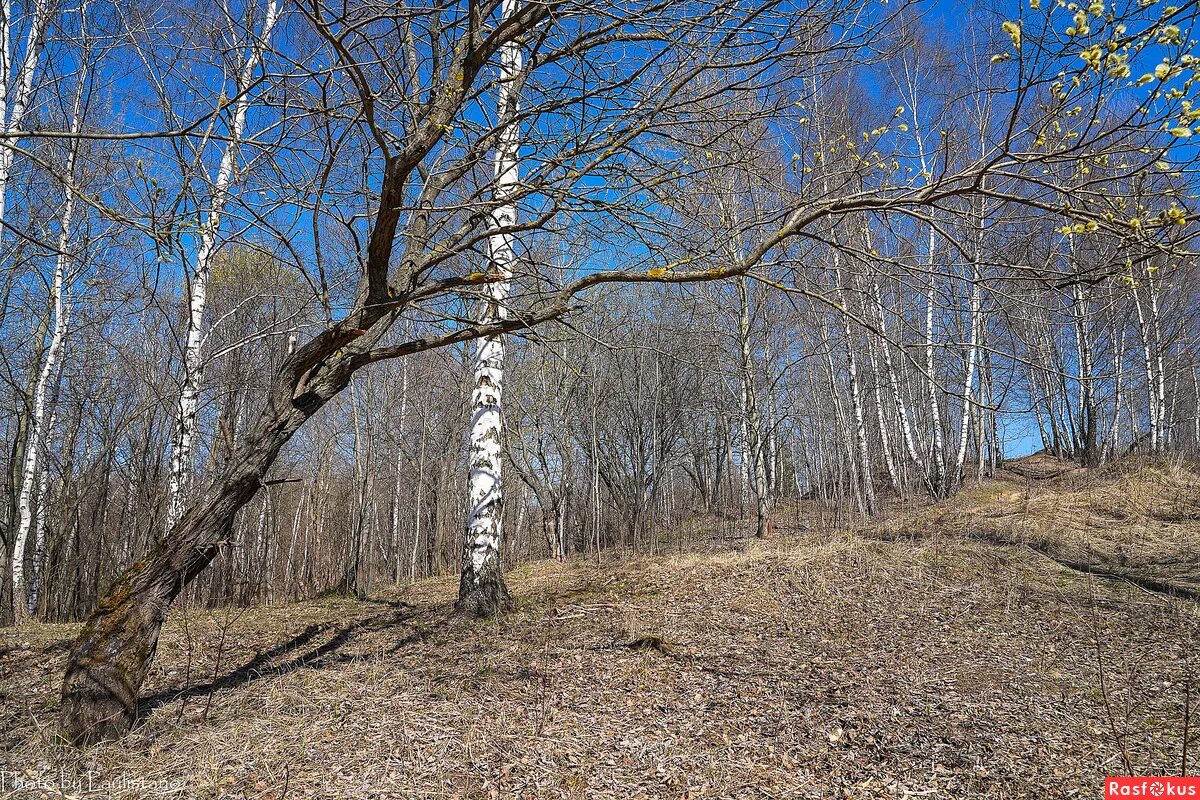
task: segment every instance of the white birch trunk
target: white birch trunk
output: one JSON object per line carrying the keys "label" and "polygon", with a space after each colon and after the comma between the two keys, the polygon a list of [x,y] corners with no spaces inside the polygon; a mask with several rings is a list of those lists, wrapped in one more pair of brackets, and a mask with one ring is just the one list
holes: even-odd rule
{"label": "white birch trunk", "polygon": [[936,276],[933,263],[933,248],[936,240],[932,224],[929,228],[928,246],[929,250],[929,280],[924,329],[926,360],[926,385],[928,392],[928,398],[931,430],[933,438],[931,481],[936,493],[940,496],[945,495],[945,452],[935,367],[934,305],[936,293]]}
{"label": "white birch trunk", "polygon": [[821,343],[824,351],[829,392],[835,406],[837,427],[837,440],[844,447],[845,457],[842,466],[848,465],[850,482],[860,513],[866,514],[867,510],[860,481],[861,473],[857,465],[854,442],[845,410],[842,405],[836,377],[837,372],[834,362],[831,335],[823,315],[820,323]]}
{"label": "white birch trunk", "polygon": [[236,97],[229,134],[212,188],[208,213],[202,217],[194,269],[190,272],[188,282],[188,312],[182,382],[178,404],[174,445],[170,461],[165,529],[170,529],[177,522],[185,504],[185,496],[192,465],[200,391],[203,375],[203,324],[207,300],[207,287],[222,217],[236,172],[238,146],[244,131],[250,100],[249,88],[267,47],[278,16],[278,0],[269,0],[261,33],[251,44],[236,83]]}
{"label": "white birch trunk", "polygon": [[[22,471],[22,479],[18,502],[18,522],[14,542],[15,546],[12,567],[13,606],[17,622],[23,621],[34,611],[35,592],[27,592],[24,570],[24,557],[34,517],[34,485],[38,471],[38,459],[48,437],[45,422],[48,388],[57,365],[66,336],[69,312],[68,291],[68,250],[71,240],[76,194],[68,188],[61,219],[51,291],[54,321],[49,347],[35,386],[28,439]],[[71,133],[79,133],[82,123],[82,102],[86,76],[81,74],[72,109]],[[69,180],[74,174],[78,151],[78,140],[72,140],[65,171]],[[39,550],[36,546],[33,561],[35,573],[39,570],[44,544],[44,537]]]}
{"label": "white birch trunk", "polygon": [[358,391],[356,381],[352,378],[349,384],[353,441],[354,463],[356,483],[356,516],[352,538],[349,543],[349,557],[345,565],[343,588],[356,596],[364,597],[361,580],[361,565],[363,554],[364,532],[369,524],[367,513],[367,501],[370,475],[367,466],[371,459],[371,442],[369,434],[364,434],[364,425],[360,418]]}
{"label": "white birch trunk", "polygon": [[960,426],[958,447],[952,479],[955,487],[961,482],[964,469],[971,411],[974,401],[974,387],[979,345],[981,290],[977,265],[973,268],[972,291],[969,310],[969,341],[966,360],[966,371],[962,389],[963,405]]}
{"label": "white birch trunk", "polygon": [[751,472],[750,465],[752,461],[749,433],[747,421],[749,414],[749,404],[744,381],[741,381],[740,405],[741,415],[739,423],[739,459],[738,464],[739,486],[739,513],[744,515],[750,498]]}
{"label": "white birch trunk", "polygon": [[[935,267],[936,257],[935,253],[936,235],[934,226],[931,222],[928,227],[926,262],[929,280],[925,316],[924,335],[926,382],[932,440],[931,464],[926,473],[927,485],[935,496],[943,496],[945,492],[946,461],[935,367],[934,308],[937,288]],[[927,184],[932,178],[931,166],[927,160],[927,152],[924,144],[918,99],[919,66],[910,65],[906,60],[904,67],[915,138],[923,177]]]}
{"label": "white birch trunk", "polygon": [[1194,394],[1193,425],[1193,444],[1192,448],[1193,452],[1200,450],[1200,379],[1197,375],[1197,369],[1193,368],[1191,372]]}
{"label": "white birch trunk", "polygon": [[888,330],[886,310],[883,304],[882,291],[877,280],[873,288],[880,329],[882,335],[881,348],[889,384],[891,389],[904,444],[910,461],[920,469],[923,480],[929,488],[929,474],[925,463],[916,444],[904,397],[900,387],[888,339]]}
{"label": "white birch trunk", "polygon": [[401,403],[399,417],[397,421],[398,430],[394,470],[394,480],[392,496],[391,543],[394,563],[393,582],[399,584],[402,567],[400,536],[401,517],[400,512],[401,482],[404,432],[407,415],[409,374],[408,359],[402,359]]}
{"label": "white birch trunk", "polygon": [[[976,218],[971,265],[971,291],[968,314],[969,318],[969,342],[966,357],[966,366],[962,392],[963,403],[959,431],[959,438],[954,470],[951,478],[952,488],[957,488],[963,480],[970,419],[974,404],[975,381],[982,323],[981,316],[982,294],[981,269],[984,229],[988,206],[981,200]],[[982,436],[976,436],[979,452],[980,476],[982,473],[982,459],[983,447]],[[982,141],[980,147],[981,152],[985,149]]]}
{"label": "white birch trunk", "polygon": [[1105,445],[1102,462],[1111,455],[1115,455],[1120,435],[1120,414],[1122,397],[1123,375],[1123,365],[1125,358],[1126,340],[1127,330],[1123,322],[1113,362],[1114,384],[1113,416],[1108,439]]}
{"label": "white birch trunk", "polygon": [[[480,616],[492,614],[508,605],[508,594],[503,580],[501,556],[503,495],[502,486],[502,406],[504,347],[501,335],[480,338],[476,348],[468,468],[468,509],[458,605],[459,611]],[[504,319],[508,290],[516,258],[514,234],[509,229],[517,223],[514,199],[519,187],[519,147],[520,143],[518,78],[522,67],[522,54],[516,41],[501,46],[498,92],[498,116],[501,128],[495,155],[495,202],[488,242],[490,261],[490,280],[484,292],[482,323]],[[502,18],[510,19],[516,9],[516,0],[503,0]]]}
{"label": "white birch trunk", "polygon": [[[66,271],[68,266],[66,252],[69,243],[74,207],[74,194],[69,192],[63,215],[58,242],[58,253],[51,290],[55,323],[53,328],[49,347],[35,386],[28,441],[22,472],[22,480],[18,503],[18,522],[12,568],[13,604],[18,623],[26,619],[28,611],[24,570],[24,556],[33,520],[33,498],[39,455],[47,438],[45,420],[48,388],[66,337],[69,308],[67,300]],[[74,163],[74,151],[69,159],[68,175]]]}
{"label": "white birch trunk", "polygon": [[1098,441],[1100,434],[1098,429],[1100,424],[1095,392],[1094,359],[1089,330],[1089,304],[1088,297],[1081,284],[1077,283],[1072,287],[1072,294],[1078,370],[1079,439],[1086,466],[1098,466],[1101,460]]}
{"label": "white birch trunk", "polygon": [[410,583],[416,581],[416,568],[421,538],[425,475],[425,458],[427,447],[427,409],[422,418],[421,440],[417,463],[417,487],[414,514],[414,529],[412,547],[410,554],[409,573]]}
{"label": "white birch trunk", "polygon": [[768,489],[773,498],[778,492],[779,488],[780,456],[779,452],[777,428],[778,424],[778,417],[773,388],[768,380],[767,411],[767,451],[766,462],[769,466],[768,483]]}
{"label": "white birch trunk", "polygon": [[285,596],[291,597],[295,594],[290,591],[296,546],[302,529],[301,524],[308,494],[308,485],[302,484],[294,516],[290,542],[284,566],[282,585]]}
{"label": "white birch trunk", "polygon": [[854,419],[865,510],[868,515],[874,515],[876,511],[876,502],[869,447],[865,422],[865,417],[859,384],[857,360],[855,353],[852,332],[843,284],[839,253],[835,246],[833,253],[833,261],[835,277],[835,290],[838,304],[844,310],[840,313],[846,352],[848,376]]}
{"label": "white birch trunk", "polygon": [[766,415],[765,462],[767,466],[767,488],[773,497],[778,491],[778,466],[777,413],[775,401],[774,383],[771,369],[772,361],[772,354],[769,332],[764,335],[764,350],[763,357],[766,382]]}
{"label": "white birch trunk", "polygon": [[1139,334],[1143,347],[1143,356],[1147,395],[1147,410],[1149,419],[1151,452],[1158,453],[1160,446],[1160,419],[1158,415],[1159,405],[1157,395],[1157,387],[1152,349],[1153,345],[1141,300],[1131,270],[1130,274],[1131,288],[1136,312]]}
{"label": "white birch trunk", "polygon": [[591,414],[591,485],[592,537],[595,554],[598,564],[601,558],[600,551],[601,540],[600,523],[600,484],[597,423],[598,393],[592,391]]}
{"label": "white birch trunk", "polygon": [[1171,445],[1171,433],[1166,405],[1164,354],[1165,349],[1161,329],[1161,321],[1158,298],[1158,292],[1153,275],[1147,273],[1150,319],[1150,328],[1154,343],[1156,378],[1156,417],[1159,429],[1159,450],[1165,450]]}
{"label": "white birch trunk", "polygon": [[904,497],[903,483],[899,474],[891,444],[891,438],[884,406],[877,353],[877,346],[873,338],[867,336],[867,347],[869,362],[874,379],[873,394],[875,404],[877,423],[880,431],[881,447],[891,486],[898,496]]}
{"label": "white birch trunk", "polygon": [[[11,48],[13,10],[11,0],[3,0],[0,7],[3,18],[0,23],[0,122],[8,133],[20,130],[33,93],[33,83],[43,47],[43,38],[51,13],[50,0],[39,0],[35,2],[22,60],[16,76],[15,90],[10,102],[8,87],[13,77],[12,71],[14,58]],[[0,147],[0,223],[6,219],[6,207],[7,185],[11,176],[16,151],[10,147]],[[0,224],[0,243],[6,229]],[[16,145],[18,140],[6,139],[11,145]]]}
{"label": "white birch trunk", "polygon": [[[46,458],[38,469],[39,476],[33,523],[34,535],[34,546],[30,561],[29,596],[28,608],[30,617],[36,616],[40,601],[40,591],[46,544],[46,500],[48,492],[49,472]],[[54,430],[56,415],[52,409],[46,427],[47,435]],[[45,439],[48,445],[49,434]]]}
{"label": "white birch trunk", "polygon": [[739,304],[739,335],[743,408],[743,421],[746,446],[752,470],[756,503],[756,538],[766,538],[769,532],[770,494],[768,486],[761,430],[761,421],[758,413],[753,358],[751,347],[749,302],[744,278],[738,277],[737,288]]}
{"label": "white birch trunk", "polygon": [[[868,515],[874,515],[876,508],[873,478],[863,408],[858,380],[857,360],[854,351],[848,308],[845,299],[840,266],[840,246],[836,228],[831,221],[829,232],[831,245],[831,256],[835,282],[835,292],[840,312],[846,351],[848,376],[858,453],[858,468],[862,489],[862,509]],[[819,146],[823,152],[825,144],[823,123],[818,123],[817,128]],[[830,379],[833,384],[832,353],[827,353],[831,375]],[[828,179],[822,175],[822,188],[829,193]],[[850,464],[854,465],[855,459],[852,452],[848,452]]]}

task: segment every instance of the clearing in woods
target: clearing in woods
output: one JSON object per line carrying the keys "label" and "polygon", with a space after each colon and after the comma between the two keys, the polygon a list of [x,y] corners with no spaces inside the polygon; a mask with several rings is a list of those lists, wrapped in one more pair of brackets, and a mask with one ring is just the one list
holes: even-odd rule
{"label": "clearing in woods", "polygon": [[39,796],[38,786],[86,797],[384,798],[605,797],[1035,798],[1098,797],[1105,774],[1178,773],[1183,769],[1197,674],[1189,650],[1200,629],[1195,598],[1200,582],[1200,476],[1187,465],[1137,461],[1088,472],[1042,457],[1019,461],[943,506],[897,506],[868,528],[828,530],[804,509],[779,509],[772,542],[713,541],[689,554],[526,565],[510,575],[518,610],[486,625],[453,618],[456,578],[426,581],[360,602],[329,598],[276,608],[176,612],[169,621],[147,689],[141,722],[127,738],[80,752],[50,743],[63,660],[76,625],[44,625],[0,632],[0,796]]}

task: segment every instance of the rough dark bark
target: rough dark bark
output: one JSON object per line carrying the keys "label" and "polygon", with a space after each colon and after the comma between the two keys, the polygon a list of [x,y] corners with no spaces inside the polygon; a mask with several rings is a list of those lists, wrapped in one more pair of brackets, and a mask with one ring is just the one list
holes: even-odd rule
{"label": "rough dark bark", "polygon": [[278,451],[277,446],[272,453],[259,453],[256,464],[247,463],[235,480],[227,481],[210,491],[201,503],[194,506],[149,556],[131,566],[99,603],[73,648],[64,680],[60,722],[62,735],[73,743],[84,744],[121,735],[134,723],[138,694],[156,649],[160,630],[168,608],[184,585],[212,560],[238,509],[254,495],[259,479]]}
{"label": "rough dark bark", "polygon": [[511,596],[504,580],[502,570],[498,567],[483,570],[478,580],[473,580],[469,564],[463,571],[460,580],[459,597],[455,604],[455,610],[459,615],[478,618],[488,618],[512,609]]}
{"label": "rough dark bark", "polygon": [[[284,445],[307,419],[345,388],[355,370],[382,358],[391,358],[519,328],[528,320],[507,321],[487,330],[464,328],[442,337],[415,339],[397,348],[373,349],[399,315],[399,303],[389,311],[381,307],[359,311],[318,335],[286,361],[276,375],[268,404],[256,426],[219,472],[220,478],[191,506],[147,557],[130,567],[101,600],[77,640],[68,659],[63,685],[60,732],[71,743],[84,744],[123,735],[135,721],[138,695],[156,649],[161,626],[171,603],[185,586],[212,561],[240,509],[264,486],[263,478]],[[506,607],[508,594],[498,573],[497,580],[483,586],[476,608]]]}
{"label": "rough dark bark", "polygon": [[756,519],[755,538],[764,540],[770,537],[771,528],[770,521],[769,503],[765,502],[763,498],[759,498],[756,507]]}
{"label": "rough dark bark", "polygon": [[239,462],[228,478],[209,490],[199,503],[193,506],[147,558],[132,565],[99,603],[74,646],[64,680],[60,723],[62,735],[73,743],[84,744],[121,735],[135,722],[138,693],[145,679],[168,608],[184,586],[214,558],[237,513],[257,492],[262,478],[292,431],[282,428],[265,437],[258,437],[239,452]]}
{"label": "rough dark bark", "polygon": [[11,625],[14,621],[14,616],[12,604],[11,581],[11,560],[13,556],[11,538],[8,531],[0,531],[0,627]]}
{"label": "rough dark bark", "polygon": [[[136,720],[138,695],[156,650],[160,631],[170,605],[184,587],[212,561],[233,524],[236,514],[262,487],[265,474],[284,445],[307,419],[345,386],[354,367],[347,358],[324,359],[361,332],[332,329],[314,339],[281,368],[272,398],[254,430],[221,471],[222,477],[195,502],[148,556],[132,565],[99,602],[72,649],[63,682],[60,733],[74,744],[86,744],[123,735]],[[377,340],[382,330],[365,339]]]}

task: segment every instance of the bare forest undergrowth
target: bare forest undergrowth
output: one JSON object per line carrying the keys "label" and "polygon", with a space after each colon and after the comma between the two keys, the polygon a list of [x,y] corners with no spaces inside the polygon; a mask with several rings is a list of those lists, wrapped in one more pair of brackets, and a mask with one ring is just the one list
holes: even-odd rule
{"label": "bare forest undergrowth", "polygon": [[[470,623],[451,616],[455,579],[430,580],[361,602],[335,598],[276,608],[177,611],[167,623],[139,724],[128,738],[79,752],[50,743],[63,662],[75,625],[41,625],[0,632],[0,763],[9,781],[0,796],[40,796],[36,790],[12,788],[17,773],[29,784],[66,785],[66,797],[290,797],[837,797],[1097,797],[1104,774],[1180,772],[1189,725],[1184,715],[1197,674],[1187,652],[1200,630],[1195,601],[1144,588],[1152,580],[1183,592],[1200,586],[1200,476],[1184,466],[1129,464],[1090,473],[1032,459],[972,488],[943,506],[891,510],[880,524],[854,531],[820,531],[792,509],[780,508],[772,542],[720,543],[691,554],[525,565],[509,576],[518,609],[492,623]],[[1126,574],[1142,585],[1080,570]]]}

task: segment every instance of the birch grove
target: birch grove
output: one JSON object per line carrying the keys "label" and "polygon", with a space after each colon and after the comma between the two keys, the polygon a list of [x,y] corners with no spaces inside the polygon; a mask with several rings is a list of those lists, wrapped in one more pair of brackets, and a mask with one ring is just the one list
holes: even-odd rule
{"label": "birch grove", "polygon": [[11,0],[0,19],[0,368],[10,388],[0,405],[4,457],[2,619],[86,622],[67,660],[61,728],[72,742],[120,736],[133,722],[161,628],[172,606],[276,603],[458,574],[461,613],[489,617],[511,605],[503,571],[526,561],[679,551],[697,538],[775,537],[803,513],[859,522],[904,503],[945,501],[1016,456],[1043,450],[1093,468],[1127,456],[1186,457],[1200,452],[1194,132],[1193,10],[1128,2],[1099,9],[1023,3],[1002,20],[966,12],[947,25],[917,2],[635,2],[621,6],[500,0],[429,7],[377,0],[289,5],[272,0],[164,5],[132,12],[121,0]]}

